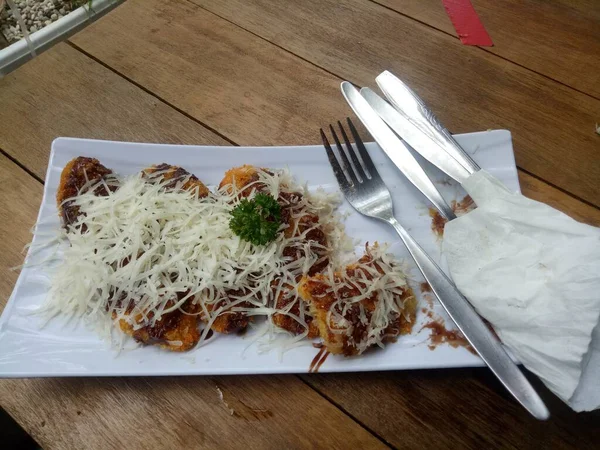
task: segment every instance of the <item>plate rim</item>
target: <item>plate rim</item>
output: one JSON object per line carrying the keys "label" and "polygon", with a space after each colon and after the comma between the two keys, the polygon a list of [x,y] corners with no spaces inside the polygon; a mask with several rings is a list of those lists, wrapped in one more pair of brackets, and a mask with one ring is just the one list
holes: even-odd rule
{"label": "plate rim", "polygon": [[[206,150],[218,148],[225,148],[242,152],[249,150],[274,151],[289,148],[296,148],[301,147],[313,150],[323,149],[323,145],[244,146],[226,145],[227,146],[213,145],[175,144],[134,142],[67,137],[58,137],[53,140],[48,162],[42,198],[36,219],[35,227],[41,221],[44,206],[48,199],[51,188],[47,182],[50,178],[57,152],[57,147],[66,142],[89,142],[124,145],[135,147],[139,146],[180,147],[191,147],[195,150]],[[0,378],[61,377],[92,376],[171,376],[233,374],[262,374],[307,373],[292,369],[280,368],[269,366],[262,370],[255,368],[250,372],[241,368],[232,368],[226,371],[222,369],[212,372],[195,373],[191,371],[148,371],[141,370],[135,373],[114,371],[110,372],[91,372],[87,370],[57,373],[51,373],[26,371],[20,372],[15,371],[5,372],[0,367]],[[413,367],[409,364],[402,367],[385,367],[366,365],[358,369],[354,367],[346,369],[338,367],[330,373],[364,371],[376,371],[405,370],[442,368],[477,367],[485,365],[481,359],[475,359],[472,364],[445,362],[443,366],[432,362],[425,362],[421,361]],[[493,133],[500,137],[504,136],[510,146],[510,166],[502,169],[510,169],[518,184],[518,170],[516,166],[512,141],[512,135],[509,130],[501,129],[458,134],[454,136],[459,137],[463,136],[476,137]],[[0,318],[0,333],[3,332],[13,312],[16,302],[16,294],[25,278],[21,271]],[[25,258],[30,256],[31,249],[29,249]]]}

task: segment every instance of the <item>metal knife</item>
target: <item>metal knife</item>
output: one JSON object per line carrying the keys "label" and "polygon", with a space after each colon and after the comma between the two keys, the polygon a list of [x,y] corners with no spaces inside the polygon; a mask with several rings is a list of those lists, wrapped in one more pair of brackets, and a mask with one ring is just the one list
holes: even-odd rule
{"label": "metal knife", "polygon": [[453,157],[439,146],[435,139],[428,134],[420,130],[416,125],[395,109],[395,108],[369,88],[362,88],[360,92],[370,105],[379,115],[397,134],[426,159],[459,183],[463,182],[469,177],[471,173]]}
{"label": "metal knife", "polygon": [[[412,126],[395,129],[414,149],[439,168],[445,171],[443,167],[444,161],[440,156],[434,156],[430,159],[435,151],[431,149],[424,149],[433,142],[438,146],[435,150],[444,151],[464,167],[470,174],[481,169],[478,165],[453,137],[449,131],[443,126],[419,96],[398,78],[388,71],[384,71],[376,78],[376,82],[391,104]],[[425,136],[420,139],[416,138],[415,130],[419,130]],[[453,177],[450,173],[446,172]]]}
{"label": "metal knife", "polygon": [[352,84],[346,81],[341,83],[342,92],[346,100],[355,113],[366,127],[376,141],[396,166],[409,180],[414,185],[427,197],[447,220],[452,220],[456,217],[452,209],[443,198],[408,148],[405,142],[398,138]]}

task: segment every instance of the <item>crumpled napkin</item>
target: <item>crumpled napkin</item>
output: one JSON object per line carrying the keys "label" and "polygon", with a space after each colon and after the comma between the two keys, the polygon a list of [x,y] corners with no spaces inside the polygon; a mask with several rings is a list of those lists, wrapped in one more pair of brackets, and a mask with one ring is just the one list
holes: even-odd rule
{"label": "crumpled napkin", "polygon": [[549,388],[576,411],[590,411],[600,406],[600,229],[580,223],[551,207],[508,190],[502,183],[482,169],[470,176],[462,185],[479,207],[445,225],[443,245],[451,275],[457,286],[481,315],[491,323],[502,341],[526,367],[540,377]]}

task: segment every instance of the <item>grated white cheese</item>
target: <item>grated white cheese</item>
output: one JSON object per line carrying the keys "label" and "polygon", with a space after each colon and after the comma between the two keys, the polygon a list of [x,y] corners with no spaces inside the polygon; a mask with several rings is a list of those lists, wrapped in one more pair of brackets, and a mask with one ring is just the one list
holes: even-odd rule
{"label": "grated white cheese", "polygon": [[[229,192],[224,189],[205,198],[199,198],[197,192],[163,188],[166,183],[150,183],[140,174],[111,182],[119,187],[104,197],[93,194],[100,183],[89,182],[75,198],[64,201],[73,201],[81,213],[77,221],[61,233],[63,241],[68,243],[64,250],[62,263],[54,270],[49,296],[42,310],[49,318],[59,314],[92,322],[125,320],[135,329],[156,323],[163,315],[182,307],[190,299],[201,306],[199,313],[207,323],[201,338],[207,338],[209,328],[218,315],[226,311],[238,311],[270,317],[277,312],[291,316],[306,328],[303,308],[300,317],[290,313],[290,305],[279,311],[274,307],[272,287],[273,280],[294,285],[298,277],[306,274],[314,262],[323,259],[322,253],[334,256],[345,234],[339,219],[334,213],[340,197],[320,192],[313,194],[294,183],[288,170],[271,174],[260,172],[259,180],[276,198],[282,192],[303,194],[293,218],[308,214],[319,215],[319,224],[328,235],[328,247],[306,242],[306,235],[312,227],[297,236],[287,237],[282,233],[268,246],[256,246],[241,240],[229,228],[230,211],[239,202],[236,190]],[[297,257],[291,260],[283,255],[283,249],[297,247]],[[153,179],[162,174],[154,172]],[[143,320],[133,319],[141,314]]]}
{"label": "grated white cheese", "polygon": [[[255,339],[261,352],[276,346],[282,355],[285,350],[304,344],[308,331],[309,306],[300,300],[296,283],[314,264],[330,260],[325,272],[330,281],[331,290],[338,298],[327,314],[334,333],[351,337],[353,326],[344,316],[350,306],[376,294],[379,300],[375,311],[368,317],[360,305],[360,322],[369,330],[366,339],[355,344],[360,353],[373,344],[383,345],[384,332],[392,319],[403,312],[398,300],[406,284],[402,271],[380,246],[370,250],[383,269],[383,275],[370,265],[358,263],[362,280],[356,281],[343,276],[341,284],[335,282],[334,268],[346,263],[355,245],[346,235],[336,210],[340,202],[340,194],[329,194],[320,189],[313,193],[295,183],[288,170],[269,173],[260,171],[258,180],[248,186],[263,188],[277,199],[282,194],[302,194],[292,213],[294,229],[279,233],[275,241],[265,246],[257,246],[241,240],[229,228],[230,212],[239,202],[239,192],[230,185],[202,199],[197,191],[185,191],[180,188],[188,179],[180,180],[175,188],[165,189],[168,181],[158,182],[163,172],[153,172],[151,182],[140,174],[133,176],[87,183],[76,197],[66,200],[79,208],[80,216],[60,237],[65,246],[61,262],[53,270],[49,295],[41,310],[48,320],[60,314],[70,319],[87,321],[111,337],[118,321],[123,320],[135,330],[148,325],[152,326],[166,314],[178,309],[187,314],[200,314],[204,322],[200,343],[211,341],[210,328],[219,315],[228,312],[241,312],[251,317],[267,317]],[[292,337],[269,320],[276,314],[291,317],[305,330]],[[318,227],[327,235],[327,246],[306,239],[307,234]],[[299,231],[298,225],[303,215],[318,215],[318,222]],[[358,289],[359,295],[348,298],[339,298],[340,285]],[[289,301],[279,309],[275,301],[282,291]],[[196,313],[185,312],[182,308],[188,302],[199,305]],[[284,256],[284,249],[295,248],[295,257]],[[108,196],[99,196],[94,193],[102,185]],[[173,346],[183,345],[181,341],[168,341]],[[119,187],[111,191],[106,184]]]}
{"label": "grated white cheese", "polygon": [[[323,297],[331,293],[335,299],[327,311],[326,319],[331,333],[344,340],[347,346],[354,347],[358,355],[373,345],[384,346],[384,342],[389,336],[388,329],[397,327],[399,318],[404,315],[405,319],[410,319],[405,313],[404,302],[408,300],[406,293],[407,285],[406,278],[400,264],[385,253],[386,247],[376,245],[372,247],[367,246],[366,253],[369,257],[335,273],[331,267],[327,270],[325,281],[326,288]],[[366,303],[372,299],[375,299],[374,308],[367,313]],[[349,320],[354,314],[358,317]]]}

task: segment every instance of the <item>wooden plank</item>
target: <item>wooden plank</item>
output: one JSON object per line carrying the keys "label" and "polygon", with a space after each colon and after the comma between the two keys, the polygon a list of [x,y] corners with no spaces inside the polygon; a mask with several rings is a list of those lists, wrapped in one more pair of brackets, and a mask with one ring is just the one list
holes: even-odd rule
{"label": "wooden plank", "polygon": [[[500,2],[496,0],[477,0],[472,2],[495,45],[487,50],[600,99],[600,2],[593,0],[557,0],[551,1],[537,0],[533,1],[507,0]],[[457,35],[440,0],[374,0],[374,1],[452,35]]]}
{"label": "wooden plank", "polygon": [[318,127],[339,118],[339,111],[344,111],[344,101],[339,94],[339,80],[327,73],[221,19],[184,0],[135,0],[127,2],[79,35],[74,36],[72,42],[113,68],[242,145],[255,145],[316,143],[319,138]]}
{"label": "wooden plank", "polygon": [[[294,376],[221,377],[216,379],[197,377],[174,378],[64,379],[10,380],[0,382],[0,392],[11,396],[4,406],[32,435],[43,448],[84,448],[88,449],[129,448],[159,449],[166,448],[227,448],[236,449],[259,448],[273,449],[290,448],[343,448],[348,445],[357,448],[386,448],[383,444],[308,387]],[[219,388],[233,409],[234,413],[219,398]]]}
{"label": "wooden plank", "polygon": [[[418,91],[453,133],[504,127],[513,131],[518,165],[536,176],[596,205],[600,204],[600,160],[597,156],[598,137],[594,132],[600,101],[476,48],[457,44],[456,39],[374,3],[358,0],[301,0],[294,2],[280,2],[273,0],[225,0],[220,2],[190,0],[317,65],[361,85],[374,85],[374,77],[384,69],[391,69]],[[130,1],[74,37],[72,41],[95,56],[178,106],[239,142],[312,143],[319,139],[314,132],[298,135],[290,132],[291,116],[296,126],[301,121],[316,128],[349,111],[340,101],[334,77],[330,79],[263,41],[204,11],[196,9],[188,2],[169,0]],[[293,107],[292,114],[282,106],[286,103]]]}
{"label": "wooden plank", "polygon": [[0,148],[27,167],[40,178],[44,178],[52,140],[60,136],[81,137],[114,140],[184,144],[228,145],[229,143],[193,120],[180,113],[63,42],[4,78],[0,80]]}
{"label": "wooden plank", "polygon": [[541,422],[534,419],[510,396],[487,369],[454,369],[439,371],[416,371],[385,373],[341,374],[335,376],[319,375],[306,375],[302,377],[350,414],[360,419],[364,425],[381,436],[392,446],[405,449],[508,448],[536,450],[542,448],[597,449],[600,412],[576,414],[545,388],[539,380],[529,377],[553,414],[548,422]]}
{"label": "wooden plank", "polygon": [[593,226],[600,227],[600,209],[586,204],[536,178],[519,169],[518,174],[522,193],[529,198],[546,203],[555,208],[566,213],[570,216],[579,221]]}
{"label": "wooden plank", "polygon": [[[200,377],[57,379],[0,380],[0,404],[30,433],[43,448],[87,448],[91,449],[124,448],[297,448],[329,447],[384,448],[382,443],[295,376],[257,376],[253,377]],[[4,306],[16,279],[16,273],[7,269],[22,262],[21,248],[30,240],[28,229],[34,222],[41,201],[42,185],[4,156],[0,155],[0,231],[5,238],[0,243],[0,311]]]}

